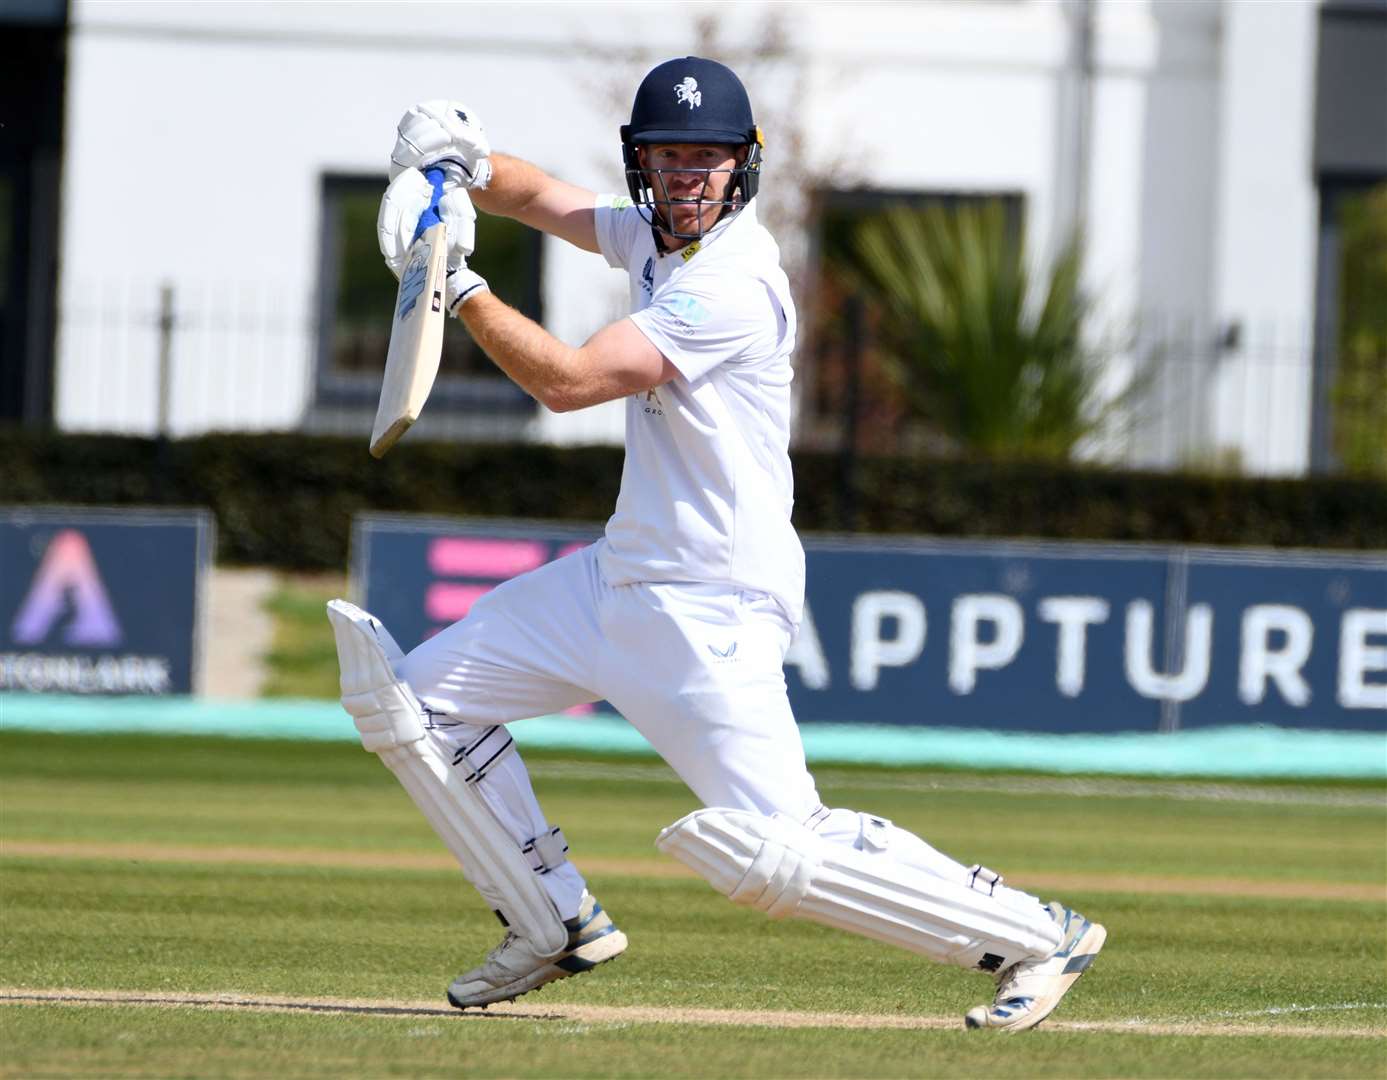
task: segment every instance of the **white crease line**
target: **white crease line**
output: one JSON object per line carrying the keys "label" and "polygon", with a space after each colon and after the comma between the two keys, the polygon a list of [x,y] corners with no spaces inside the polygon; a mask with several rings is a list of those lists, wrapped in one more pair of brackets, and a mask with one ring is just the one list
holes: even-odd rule
{"label": "white crease line", "polygon": [[[403,1016],[411,1019],[452,1016],[461,1021],[499,1020],[570,1021],[601,1024],[670,1023],[692,1026],[727,1026],[791,1028],[963,1030],[959,1019],[951,1017],[843,1014],[836,1013],[637,1006],[609,1006],[509,1004],[464,1013],[429,1002],[288,997],[270,994],[251,996],[189,992],[176,994],[64,989],[0,988],[0,1004],[129,1007],[190,1008],[207,1010]],[[1328,1028],[1240,1023],[1211,1024],[1206,1020],[1161,1021],[1135,1018],[1104,1021],[1048,1021],[1042,1030],[1165,1036],[1271,1036],[1305,1038],[1387,1038],[1387,1028]]]}
{"label": "white crease line", "polygon": [[1210,1012],[1210,1016],[1222,1018],[1244,1018],[1320,1012],[1370,1010],[1375,1009],[1387,1009],[1387,1002],[1354,1002],[1322,1005],[1305,1005],[1293,1004],[1256,1010]]}

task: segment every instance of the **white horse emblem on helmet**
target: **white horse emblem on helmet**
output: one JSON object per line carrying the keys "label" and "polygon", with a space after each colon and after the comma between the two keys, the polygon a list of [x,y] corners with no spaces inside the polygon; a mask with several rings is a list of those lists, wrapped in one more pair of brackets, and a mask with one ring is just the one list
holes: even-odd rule
{"label": "white horse emblem on helmet", "polygon": [[677,103],[688,103],[691,110],[696,107],[701,107],[701,94],[696,79],[691,76],[686,76],[680,84],[676,84],[674,88]]}

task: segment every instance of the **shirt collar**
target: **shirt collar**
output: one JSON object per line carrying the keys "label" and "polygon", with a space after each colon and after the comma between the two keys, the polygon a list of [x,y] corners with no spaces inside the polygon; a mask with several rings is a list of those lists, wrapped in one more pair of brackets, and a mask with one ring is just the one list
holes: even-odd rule
{"label": "shirt collar", "polygon": [[662,257],[679,256],[683,262],[687,262],[725,235],[731,232],[755,227],[757,222],[754,199],[735,212],[720,220],[700,238],[672,252],[663,250],[657,236],[656,243],[656,251]]}

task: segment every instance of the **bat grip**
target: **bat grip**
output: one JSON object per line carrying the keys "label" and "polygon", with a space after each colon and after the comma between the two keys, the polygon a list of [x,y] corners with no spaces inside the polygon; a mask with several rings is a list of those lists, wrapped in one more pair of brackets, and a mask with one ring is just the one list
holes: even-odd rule
{"label": "bat grip", "polygon": [[431,167],[426,169],[424,174],[432,186],[433,192],[429,205],[420,218],[412,240],[418,240],[429,227],[439,224],[441,220],[437,211],[438,204],[444,193],[443,187],[445,174],[441,167]]}

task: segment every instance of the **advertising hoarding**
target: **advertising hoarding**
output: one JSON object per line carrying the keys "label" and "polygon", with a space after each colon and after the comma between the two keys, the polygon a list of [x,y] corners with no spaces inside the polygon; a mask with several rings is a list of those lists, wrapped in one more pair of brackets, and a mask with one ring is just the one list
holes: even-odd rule
{"label": "advertising hoarding", "polygon": [[[800,722],[868,723],[1054,732],[1145,731],[1255,723],[1349,730],[1387,730],[1387,556],[1128,545],[807,536],[806,617],[786,659],[786,682]],[[473,601],[496,583],[599,538],[601,528],[374,515],[358,518],[352,536],[355,592],[407,649],[465,614]]]}
{"label": "advertising hoarding", "polygon": [[55,693],[165,695],[194,693],[199,679],[204,580],[210,563],[214,528],[210,513],[198,510],[160,510],[47,507],[0,507],[0,690]]}

